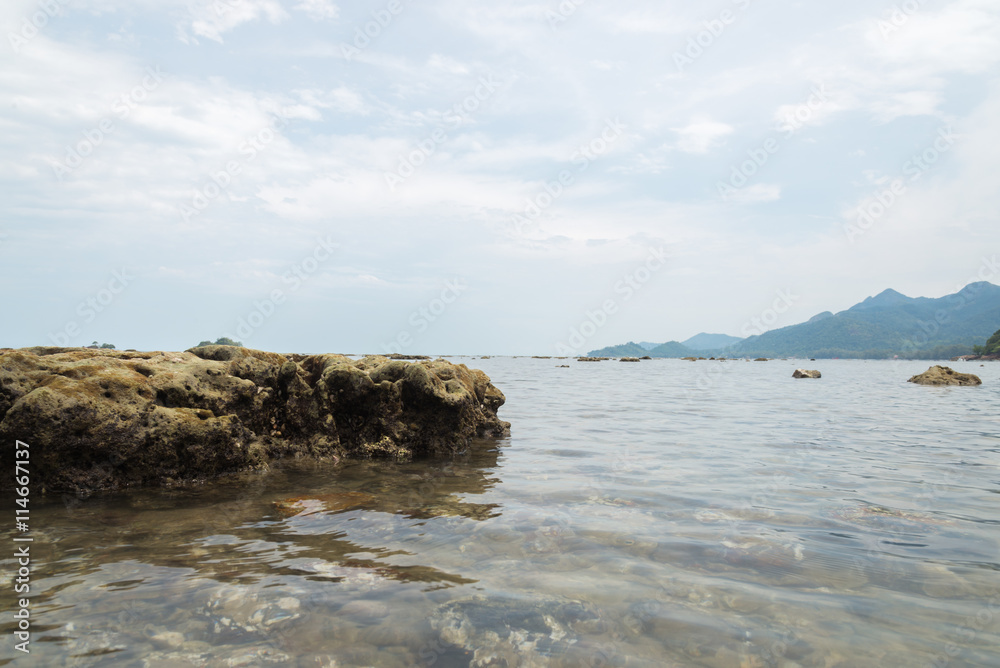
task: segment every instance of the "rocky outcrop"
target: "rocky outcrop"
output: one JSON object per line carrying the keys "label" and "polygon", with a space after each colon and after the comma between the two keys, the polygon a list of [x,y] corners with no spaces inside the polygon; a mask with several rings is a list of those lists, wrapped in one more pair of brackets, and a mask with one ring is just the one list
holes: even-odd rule
{"label": "rocky outcrop", "polygon": [[793,378],[800,379],[804,378],[817,379],[821,378],[822,376],[821,372],[816,370],[796,369],[793,374]]}
{"label": "rocky outcrop", "polygon": [[[509,424],[498,419],[497,411],[506,399],[483,372],[441,360],[412,363],[375,356],[354,360],[338,355],[284,355],[228,346],[204,346],[181,353],[45,348],[0,351],[0,455],[12,462],[15,439],[29,443],[32,488],[80,492],[208,478],[231,472],[266,468],[270,462],[283,458],[399,457],[463,451],[476,436],[497,436],[509,433]],[[13,484],[13,475],[0,484]]]}
{"label": "rocky outcrop", "polygon": [[577,362],[598,362],[607,361],[611,358],[603,357],[581,357],[577,358]]}
{"label": "rocky outcrop", "polygon": [[930,368],[928,371],[910,378],[908,382],[922,385],[941,386],[977,386],[982,384],[981,379],[973,374],[966,374],[957,372],[948,367],[938,365]]}
{"label": "rocky outcrop", "polygon": [[967,362],[970,361],[1000,361],[1000,354],[989,354],[985,355],[965,355],[951,358],[950,361],[954,362],[959,361]]}
{"label": "rocky outcrop", "polygon": [[628,357],[624,357],[620,359],[620,362],[634,363],[638,363],[641,361],[640,358]]}

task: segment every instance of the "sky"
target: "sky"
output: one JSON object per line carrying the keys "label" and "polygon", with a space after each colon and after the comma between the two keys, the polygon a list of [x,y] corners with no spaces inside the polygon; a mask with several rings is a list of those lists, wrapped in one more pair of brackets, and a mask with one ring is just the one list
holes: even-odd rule
{"label": "sky", "polygon": [[623,342],[683,340],[702,331],[735,335],[794,324],[823,311],[840,311],[890,287],[912,297],[940,297],[981,279],[1000,284],[1000,152],[1000,4],[993,0],[810,3],[719,0],[710,2],[375,0],[344,3],[322,0],[6,0],[0,7],[0,286],[0,346],[87,345],[94,340],[142,350],[180,350],[227,335],[255,348],[283,352],[569,355]]}

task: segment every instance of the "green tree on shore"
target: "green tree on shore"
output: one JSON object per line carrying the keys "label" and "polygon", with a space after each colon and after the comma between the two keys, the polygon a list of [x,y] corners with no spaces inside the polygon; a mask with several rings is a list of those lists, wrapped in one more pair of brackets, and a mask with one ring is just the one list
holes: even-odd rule
{"label": "green tree on shore", "polygon": [[227,337],[219,337],[214,343],[210,340],[206,340],[199,343],[196,347],[200,347],[214,345],[222,345],[239,347],[243,347],[242,343],[234,340]]}
{"label": "green tree on shore", "polygon": [[1000,329],[992,335],[983,348],[983,354],[1000,354]]}

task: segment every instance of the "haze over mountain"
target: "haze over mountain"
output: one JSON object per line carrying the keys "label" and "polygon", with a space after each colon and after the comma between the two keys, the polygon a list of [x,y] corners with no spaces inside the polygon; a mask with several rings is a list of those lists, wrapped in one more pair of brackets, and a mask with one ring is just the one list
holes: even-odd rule
{"label": "haze over mountain", "polygon": [[[683,357],[695,355],[769,356],[889,358],[895,356],[921,358],[942,358],[971,353],[974,346],[980,344],[1000,327],[1000,287],[988,282],[971,283],[957,293],[939,298],[911,298],[890,288],[839,313],[823,312],[803,323],[770,331],[741,340],[734,344],[713,349],[698,349],[672,341],[647,352],[652,357]],[[631,354],[622,352],[627,346],[615,346],[592,352],[591,355],[612,356]],[[685,343],[706,341],[710,335],[699,335]]]}
{"label": "haze over mountain", "polygon": [[724,334],[701,333],[681,343],[688,348],[696,351],[720,349],[735,345],[744,339]]}

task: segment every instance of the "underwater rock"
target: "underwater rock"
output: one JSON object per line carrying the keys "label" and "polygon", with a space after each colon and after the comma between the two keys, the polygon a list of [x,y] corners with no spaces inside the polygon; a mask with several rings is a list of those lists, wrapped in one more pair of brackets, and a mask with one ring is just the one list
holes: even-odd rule
{"label": "underwater rock", "polygon": [[[0,455],[13,460],[16,439],[30,444],[31,478],[38,491],[67,491],[82,494],[97,490],[210,478],[237,471],[266,469],[270,462],[287,457],[322,459],[386,457],[406,458],[414,454],[451,454],[464,451],[475,437],[508,435],[510,425],[496,416],[506,399],[484,372],[441,360],[412,363],[374,355],[357,361],[338,355],[283,355],[230,346],[204,346],[184,352],[126,352],[100,349],[38,348],[0,351]],[[0,484],[8,487],[14,483],[13,475]]]}
{"label": "underwater rock", "polygon": [[581,630],[588,628],[601,618],[593,607],[580,601],[550,597],[526,601],[497,596],[480,596],[453,601],[441,607],[430,619],[430,626],[437,634],[441,644],[471,654],[471,660],[462,663],[473,668],[485,668],[495,666],[549,666],[549,657],[563,655],[582,639]]}
{"label": "underwater rock", "polygon": [[288,516],[307,515],[319,512],[338,512],[356,508],[374,503],[375,499],[373,495],[361,492],[344,492],[320,495],[296,497],[275,501],[274,505],[281,515]]}
{"label": "underwater rock", "polygon": [[948,367],[937,365],[930,368],[928,371],[910,378],[908,382],[922,385],[939,386],[977,386],[982,384],[981,379],[973,374],[966,374],[957,372]]}

